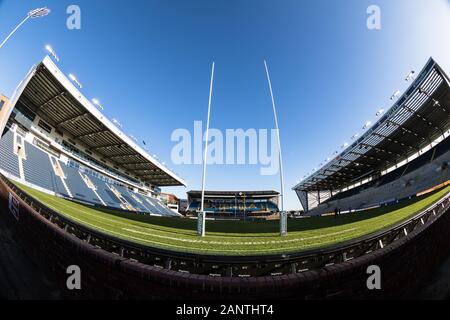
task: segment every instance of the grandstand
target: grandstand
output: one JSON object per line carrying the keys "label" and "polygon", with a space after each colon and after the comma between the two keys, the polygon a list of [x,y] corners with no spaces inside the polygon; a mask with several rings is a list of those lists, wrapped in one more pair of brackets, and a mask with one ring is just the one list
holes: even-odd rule
{"label": "grandstand", "polygon": [[3,132],[0,141],[0,171],[11,179],[52,195],[95,206],[161,216],[179,216],[158,200],[159,187],[185,185],[183,180],[146,152],[97,110],[62,73],[48,56],[33,68],[17,89],[9,103],[3,103],[0,112],[0,132]]}
{"label": "grandstand", "polygon": [[434,60],[430,59],[406,91],[384,115],[363,135],[340,154],[293,188],[296,192],[307,215],[319,215],[329,213],[339,209],[345,212],[383,206],[413,197],[425,190],[447,182],[450,178],[448,167],[450,160],[450,97],[449,78]]}
{"label": "grandstand", "polygon": [[[205,191],[205,210],[209,216],[220,217],[236,217],[240,218],[251,217],[261,217],[273,215],[279,212],[278,203],[279,193],[275,191]],[[187,192],[189,206],[188,204],[187,213],[196,214],[200,211],[201,198],[201,191],[192,190],[192,191]]]}

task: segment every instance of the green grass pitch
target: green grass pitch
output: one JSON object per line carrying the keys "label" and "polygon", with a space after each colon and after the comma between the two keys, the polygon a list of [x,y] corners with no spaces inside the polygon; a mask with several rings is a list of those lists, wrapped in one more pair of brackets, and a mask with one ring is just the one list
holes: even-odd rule
{"label": "green grass pitch", "polygon": [[346,241],[385,229],[410,217],[428,207],[450,192],[450,185],[433,193],[386,208],[379,208],[341,216],[337,218],[331,216],[288,220],[288,235],[283,237],[278,235],[279,221],[269,221],[248,222],[240,221],[213,221],[207,220],[206,227],[207,235],[203,238],[196,236],[196,220],[180,218],[172,218],[156,217],[119,212],[99,210],[46,194],[22,185],[17,184],[20,188],[39,201],[66,217],[77,223],[120,238],[149,246],[184,252],[227,255],[258,255],[296,252],[309,249],[329,246],[341,242]]}

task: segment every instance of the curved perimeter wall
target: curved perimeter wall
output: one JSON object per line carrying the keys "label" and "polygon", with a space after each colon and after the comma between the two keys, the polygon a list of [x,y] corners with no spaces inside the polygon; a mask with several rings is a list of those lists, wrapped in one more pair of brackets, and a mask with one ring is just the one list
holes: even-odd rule
{"label": "curved perimeter wall", "polygon": [[[354,259],[317,270],[280,276],[271,276],[247,278],[225,277],[217,277],[189,274],[153,267],[124,258],[95,247],[65,231],[42,216],[22,199],[4,182],[0,178],[0,213],[3,219],[9,226],[20,245],[42,272],[54,279],[62,298],[76,299],[80,298],[145,299],[222,299],[302,299],[365,298],[393,298],[413,296],[424,280],[428,279],[435,269],[450,252],[450,242],[447,235],[450,230],[450,214],[448,209],[438,213],[434,221],[381,249]],[[81,268],[82,290],[69,291],[66,287],[67,276],[66,270],[69,265],[77,265]],[[369,291],[366,286],[368,275],[366,271],[369,265],[378,265],[381,269],[382,290]],[[11,194],[17,201],[15,207],[18,220],[9,208]]]}

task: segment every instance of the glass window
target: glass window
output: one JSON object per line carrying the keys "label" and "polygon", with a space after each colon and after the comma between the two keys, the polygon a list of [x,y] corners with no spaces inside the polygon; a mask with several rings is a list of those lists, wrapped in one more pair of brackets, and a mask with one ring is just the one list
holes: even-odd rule
{"label": "glass window", "polygon": [[48,124],[41,120],[39,120],[38,125],[41,128],[48,133],[51,133],[52,129],[52,127],[48,125]]}

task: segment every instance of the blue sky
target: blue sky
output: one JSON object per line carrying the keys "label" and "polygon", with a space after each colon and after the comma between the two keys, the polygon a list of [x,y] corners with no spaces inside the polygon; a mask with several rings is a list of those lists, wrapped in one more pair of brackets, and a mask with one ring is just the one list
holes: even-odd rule
{"label": "blue sky", "polygon": [[[151,151],[187,180],[189,189],[200,189],[202,167],[198,165],[173,165],[169,156],[175,143],[170,141],[171,132],[179,127],[192,130],[194,121],[206,119],[211,62],[216,61],[216,79],[213,98],[211,126],[223,130],[230,128],[273,128],[274,124],[262,59],[269,63],[279,115],[286,181],[286,205],[288,209],[300,208],[300,204],[291,188],[305,174],[309,172],[357,132],[368,119],[374,122],[376,109],[390,107],[389,98],[393,91],[406,88],[405,76],[412,70],[419,71],[431,55],[450,72],[450,6],[448,0],[357,0],[223,1],[105,1],[101,0],[69,1],[62,0],[32,1],[0,0],[0,39],[4,38],[29,9],[46,5],[53,10],[47,18],[28,22],[0,52],[0,91],[9,96],[31,66],[43,58],[45,44],[51,44],[60,56],[60,68],[67,73],[74,73],[84,85],[83,92],[88,98],[96,97],[102,101],[107,116],[117,118],[123,123],[125,132],[147,142]],[[260,176],[258,165],[214,166],[208,167],[207,188],[218,190],[279,189],[279,176]],[[67,30],[66,25],[66,7],[75,3],[81,7],[82,30]],[[382,27],[378,32],[366,29],[367,7],[372,4],[380,6]],[[178,196],[185,197],[186,188],[169,188]]]}

